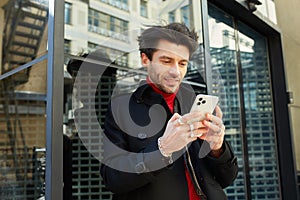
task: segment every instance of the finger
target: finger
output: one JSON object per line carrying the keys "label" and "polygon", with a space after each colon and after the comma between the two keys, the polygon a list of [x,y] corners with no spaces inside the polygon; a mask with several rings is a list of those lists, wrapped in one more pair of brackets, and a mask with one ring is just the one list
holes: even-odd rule
{"label": "finger", "polygon": [[201,138],[206,136],[207,133],[209,129],[206,127],[205,128],[201,128],[196,130],[194,130],[194,133],[195,137]]}
{"label": "finger", "polygon": [[207,113],[206,117],[208,117],[206,118],[215,124],[221,126],[223,123],[222,118],[219,117],[211,114]]}
{"label": "finger", "polygon": [[173,121],[174,121],[181,117],[182,116],[177,113],[174,113],[170,120]]}
{"label": "finger", "polygon": [[223,115],[223,113],[220,107],[217,105],[215,109],[216,115],[218,117],[222,119]]}
{"label": "finger", "polygon": [[172,117],[170,118],[169,122],[176,123],[178,123],[178,119],[181,118],[181,115],[177,114],[179,113],[174,113]]}
{"label": "finger", "polygon": [[[216,124],[213,123],[206,120],[205,121],[204,119],[203,124],[213,131],[213,132],[218,133],[220,133],[222,130],[222,128]],[[222,126],[224,126],[223,124]]]}
{"label": "finger", "polygon": [[197,122],[193,122],[194,129],[196,130],[197,129],[206,128],[206,127],[203,123],[203,121],[195,121]]}
{"label": "finger", "polygon": [[183,116],[183,120],[185,123],[189,123],[197,121],[201,121],[201,120],[205,119],[205,114],[202,112],[198,112],[199,111],[195,112],[191,112],[184,115]]}

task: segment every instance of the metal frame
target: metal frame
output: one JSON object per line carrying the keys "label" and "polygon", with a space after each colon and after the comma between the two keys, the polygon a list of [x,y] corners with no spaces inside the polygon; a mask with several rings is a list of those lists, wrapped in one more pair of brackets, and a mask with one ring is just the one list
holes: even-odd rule
{"label": "metal frame", "polygon": [[[202,0],[201,3],[202,22],[203,38],[203,45],[204,49],[208,48],[210,47],[209,36],[208,17],[208,5],[207,0]],[[204,54],[205,70],[205,80],[207,84],[207,92],[209,95],[212,91],[212,73],[211,62],[210,51],[205,49]]]}
{"label": "metal frame", "polygon": [[[275,27],[272,27],[254,15],[250,12],[246,12],[243,6],[233,0],[224,1],[220,0],[201,0],[201,6],[203,19],[204,47],[209,47],[207,16],[208,18],[207,3],[208,1],[212,3],[256,30],[268,38],[270,62],[271,68],[271,76],[273,95],[277,143],[278,150],[282,200],[299,199],[298,193],[292,137],[291,133],[288,106],[288,97],[286,89],[283,55],[282,56],[281,34]],[[43,60],[48,58],[47,89],[47,94],[46,99],[47,103],[46,114],[47,114],[46,135],[46,199],[53,199],[57,200],[62,199],[63,185],[62,163],[63,159],[62,133],[63,121],[63,64],[64,54],[63,50],[64,30],[64,1],[58,0],[49,0],[48,40],[48,53],[28,63],[17,68],[17,69],[0,76],[0,80],[10,76]],[[205,51],[205,58],[206,66],[210,66],[210,57],[209,52]],[[211,70],[209,67],[206,72],[206,76],[210,77]],[[207,79],[208,87],[212,79]],[[210,87],[207,91],[210,92]]]}
{"label": "metal frame", "polygon": [[46,199],[51,199],[60,200],[63,196],[63,175],[62,171],[63,165],[63,147],[62,143],[63,125],[63,78],[64,50],[63,46],[64,42],[64,1],[58,0],[49,0],[48,33],[48,53],[45,54],[0,76],[0,80],[7,78],[48,58],[47,69],[47,92],[46,99],[44,95],[29,95],[32,100],[41,100],[46,101],[46,150],[46,188],[45,195]]}
{"label": "metal frame", "polygon": [[42,56],[35,59],[29,62],[14,69],[9,71],[4,74],[0,75],[0,80],[4,79],[17,73],[32,66],[33,65],[38,63],[46,59],[47,59],[47,54],[43,55]]}
{"label": "metal frame", "polygon": [[58,0],[49,0],[48,38],[48,55],[47,78],[47,101],[46,112],[47,116],[46,127],[46,189],[45,193],[46,199],[60,200],[63,196],[63,124],[63,75],[64,53],[64,1]]}
{"label": "metal frame", "polygon": [[[248,147],[248,143],[246,131],[246,120],[241,120],[240,124],[242,133],[241,135],[242,143],[242,150],[244,157],[243,161],[244,163],[243,170],[244,174],[245,192],[246,199],[251,199],[251,192],[250,171],[249,162]],[[238,89],[239,93],[240,108],[239,109],[241,115],[240,119],[246,119],[245,112],[243,112],[245,109],[245,103],[243,83],[242,72],[241,53],[238,42],[235,42],[235,47],[237,50],[236,54],[237,64],[238,81],[239,87]],[[236,40],[239,41],[238,27],[238,23],[236,19],[234,19],[234,32]]]}
{"label": "metal frame", "polygon": [[[281,199],[286,200],[295,199],[299,199],[299,194],[297,184],[297,178],[292,133],[290,126],[290,120],[288,106],[289,101],[288,100],[287,88],[285,79],[284,62],[282,51],[281,38],[281,34],[277,27],[274,27],[259,18],[250,11],[248,11],[241,4],[234,0],[229,0],[225,1],[221,0],[202,0],[203,23],[204,41],[205,46],[209,45],[207,17],[208,1],[221,9],[230,14],[250,27],[251,27],[263,35],[268,39],[269,56],[271,69],[270,68],[271,77],[273,100],[275,131],[276,135],[278,156],[280,185],[281,193]],[[210,66],[210,57],[209,52],[205,52],[206,66]],[[207,85],[209,86],[211,80],[207,79]],[[205,75],[209,75],[209,70],[212,71],[209,68]],[[247,193],[247,199],[250,199],[250,195]]]}

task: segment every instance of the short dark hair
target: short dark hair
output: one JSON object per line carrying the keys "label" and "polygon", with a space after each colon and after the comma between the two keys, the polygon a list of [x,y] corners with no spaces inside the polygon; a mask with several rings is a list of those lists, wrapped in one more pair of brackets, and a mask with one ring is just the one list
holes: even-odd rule
{"label": "short dark hair", "polygon": [[191,57],[198,47],[198,37],[197,33],[193,30],[189,30],[189,29],[185,24],[181,23],[174,22],[164,26],[153,26],[143,31],[141,35],[138,38],[138,39],[140,54],[145,53],[150,60],[152,60],[152,56],[155,51],[157,51],[156,47],[157,47],[159,40],[163,39],[176,44],[186,46],[189,50],[190,55],[189,56]]}

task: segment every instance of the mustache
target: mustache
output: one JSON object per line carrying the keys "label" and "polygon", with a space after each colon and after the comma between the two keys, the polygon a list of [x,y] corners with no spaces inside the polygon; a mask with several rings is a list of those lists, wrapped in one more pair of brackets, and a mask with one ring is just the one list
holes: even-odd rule
{"label": "mustache", "polygon": [[168,80],[173,80],[180,81],[180,77],[175,75],[174,76],[170,75],[164,78]]}

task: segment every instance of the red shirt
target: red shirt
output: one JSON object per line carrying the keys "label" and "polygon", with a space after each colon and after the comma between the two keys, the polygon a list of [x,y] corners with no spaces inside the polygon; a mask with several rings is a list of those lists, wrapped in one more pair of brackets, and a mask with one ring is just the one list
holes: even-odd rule
{"label": "red shirt", "polygon": [[[147,78],[147,82],[152,88],[156,93],[161,94],[164,98],[172,114],[174,111],[174,102],[177,92],[175,93],[166,93],[162,91],[154,85],[155,84],[151,82],[149,78]],[[190,176],[185,166],[185,173],[188,186],[189,194],[189,200],[200,200],[200,198],[197,193],[193,184]]]}
{"label": "red shirt", "polygon": [[175,93],[166,93],[162,91],[158,88],[157,88],[155,84],[151,82],[152,81],[148,78],[147,77],[147,82],[152,88],[156,93],[161,94],[164,98],[172,114],[174,111],[174,102],[177,92]]}

